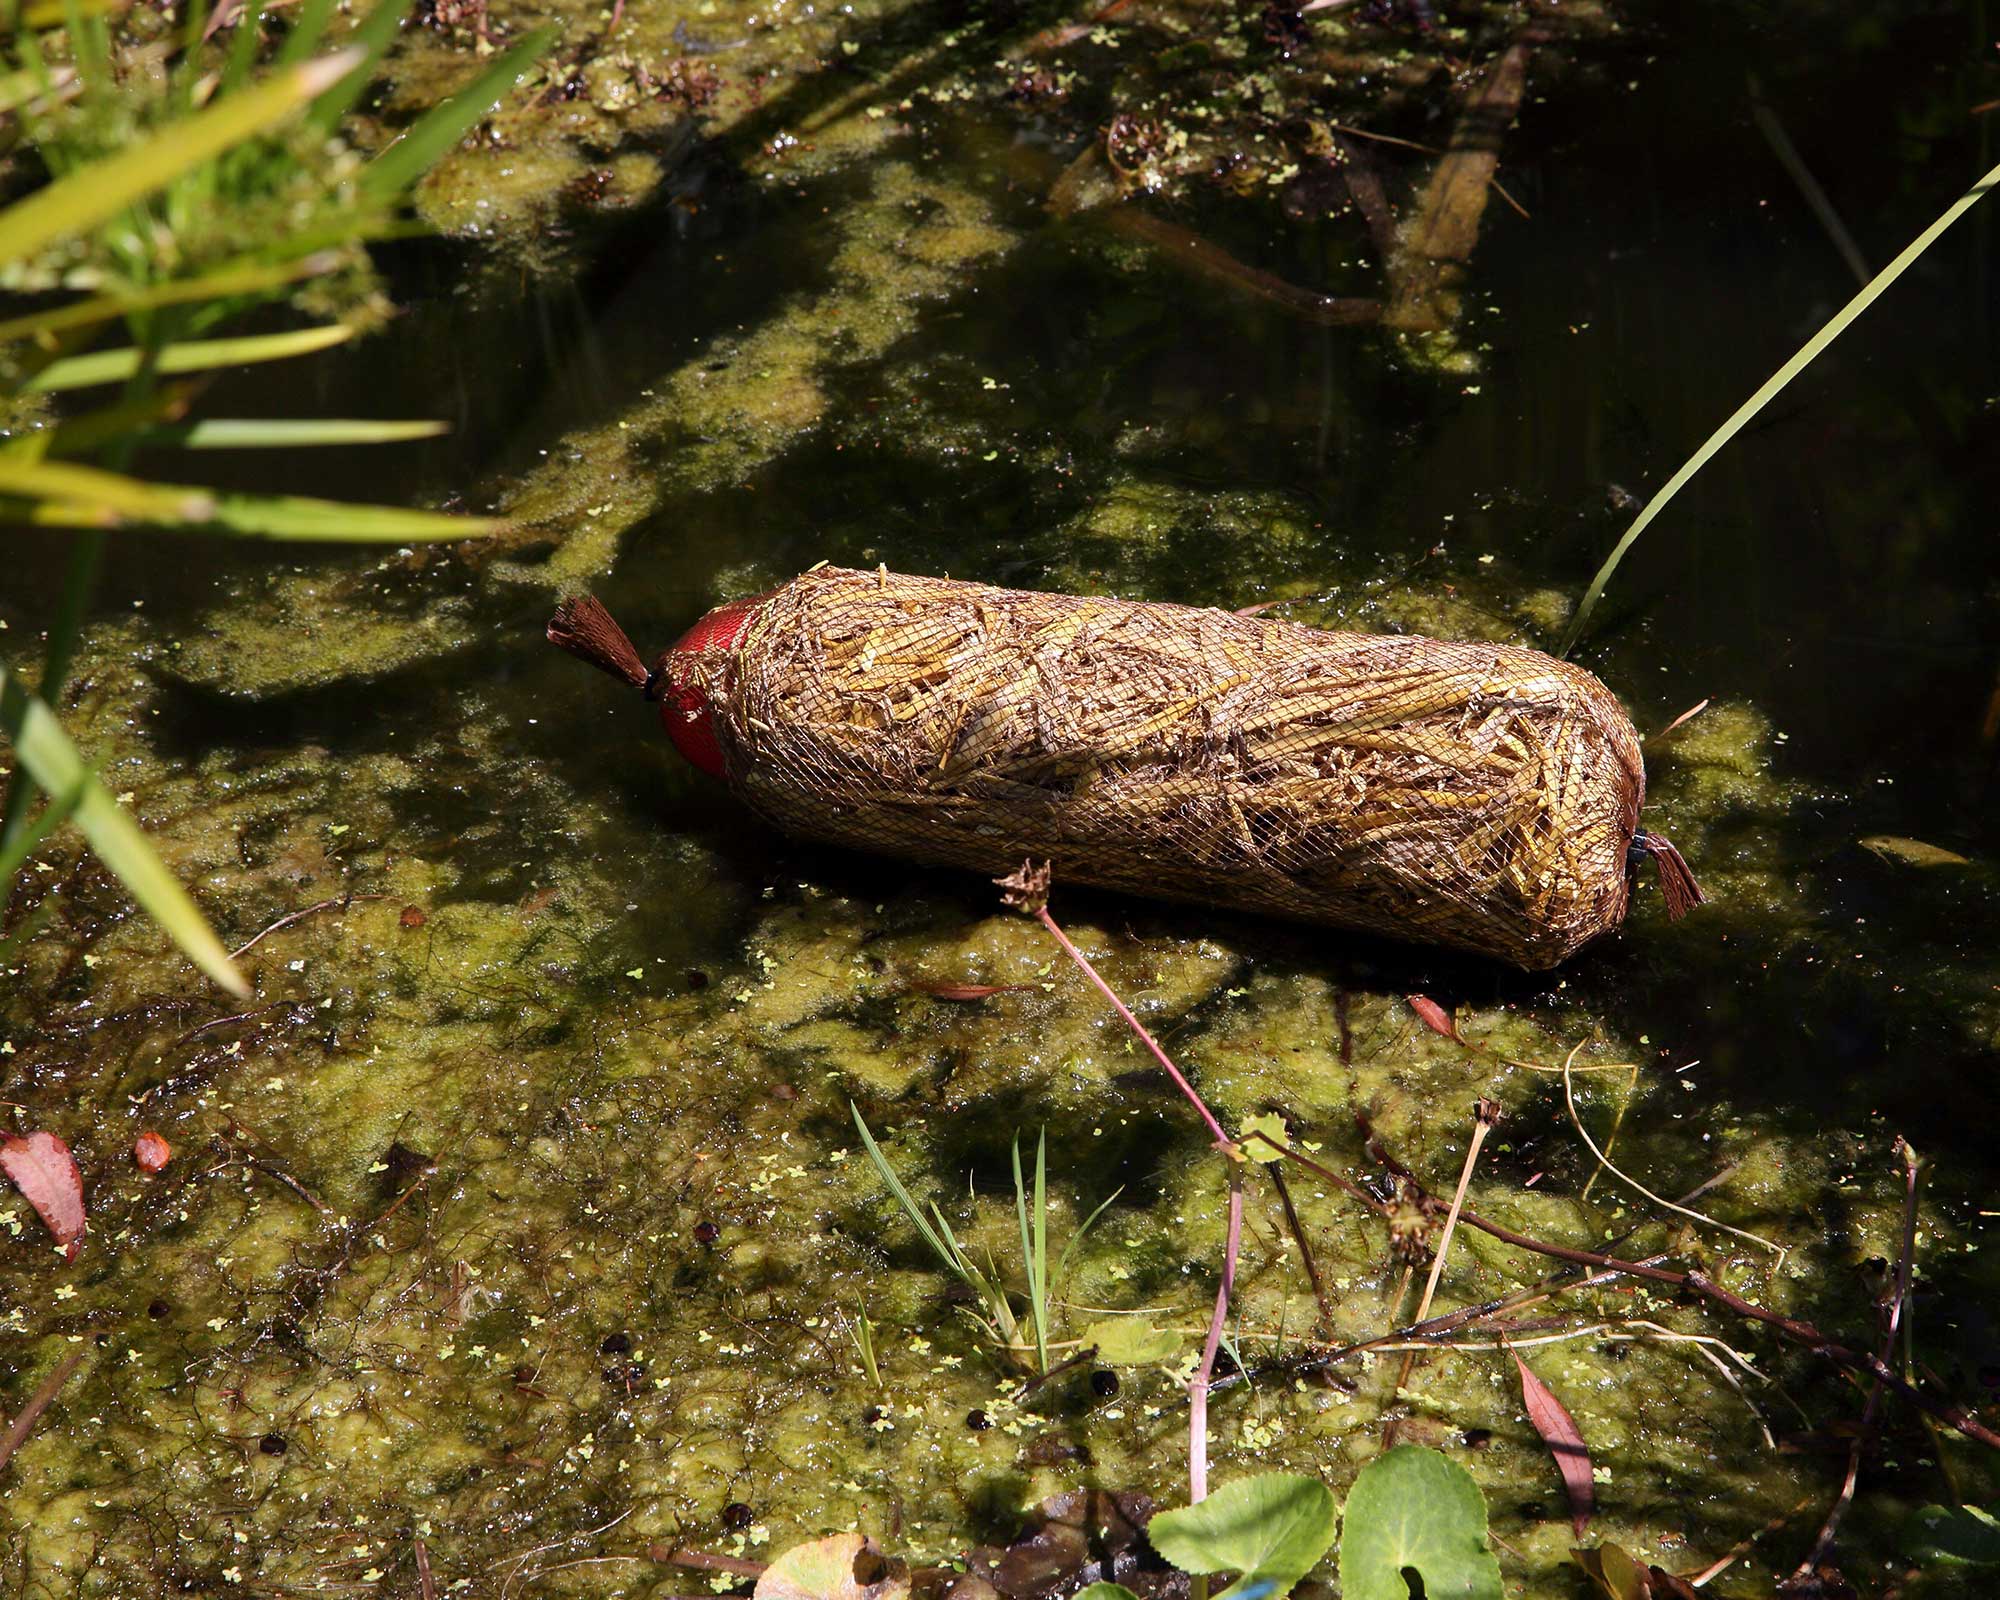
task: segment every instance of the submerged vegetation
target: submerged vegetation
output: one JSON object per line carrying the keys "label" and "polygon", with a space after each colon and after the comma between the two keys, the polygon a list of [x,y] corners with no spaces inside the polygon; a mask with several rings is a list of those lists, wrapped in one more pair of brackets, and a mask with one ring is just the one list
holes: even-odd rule
{"label": "submerged vegetation", "polygon": [[[1851,330],[1681,497],[1683,571],[1641,546],[1613,592],[1621,611],[1576,605],[1583,578],[1689,446],[1840,301],[1844,254],[1884,259],[1975,165],[1964,116],[1992,96],[1989,65],[1897,109],[1908,191],[1829,252],[1812,215],[1755,248],[1746,279],[1688,229],[1652,231],[1697,186],[1733,227],[1773,227],[1765,193],[1696,159],[1685,177],[1621,127],[1721,140],[1739,112],[1683,104],[1685,81],[1718,82],[1709,44],[1639,4],[25,7],[9,35],[0,490],[18,543],[0,589],[0,1589],[31,1595],[755,1593],[759,1600],[1982,1593],[1997,1557],[1991,1162],[1982,1094],[2000,1031],[1990,838],[1990,383],[1935,352],[1977,344],[1956,327],[1960,278],[1987,296],[1989,206],[1907,268],[1950,311],[1950,338]],[[597,695],[539,644],[550,596],[586,583],[665,640],[710,602],[767,589],[818,559],[1552,648],[1587,624],[1590,663],[1630,706],[1646,742],[1649,797],[1715,901],[1686,923],[1643,896],[1624,934],[1540,980],[1402,946],[1085,894],[978,882],[786,844],[680,768],[651,717]],[[1710,20],[1774,30],[1762,116],[1828,178],[1826,122],[1804,108],[1965,51],[1945,7],[1864,6],[1810,37],[1762,5]],[[1891,195],[1905,170],[1863,158],[1830,189]],[[1685,279],[1724,330],[1697,353]]]}

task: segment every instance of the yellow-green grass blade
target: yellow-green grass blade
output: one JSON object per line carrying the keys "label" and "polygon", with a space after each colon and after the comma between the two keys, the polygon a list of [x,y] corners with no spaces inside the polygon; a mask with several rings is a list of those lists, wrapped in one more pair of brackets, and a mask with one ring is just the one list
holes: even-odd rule
{"label": "yellow-green grass blade", "polygon": [[266,449],[386,444],[437,437],[450,431],[448,422],[426,420],[312,419],[207,419],[146,429],[139,437],[140,445],[198,449]]}
{"label": "yellow-green grass blade", "polygon": [[1594,576],[1559,651],[1566,656],[1579,640],[1608,583],[1635,542],[1690,480],[1794,379],[1826,349],[1948,229],[2000,181],[2000,167],[1995,167],[1955,202],[1833,316],[1695,451],[1662,489],[1649,500]]}
{"label": "yellow-green grass blade", "polygon": [[57,241],[85,231],[215,156],[280,124],[354,68],[360,59],[356,52],[345,51],[284,70],[256,87],[224,98],[113,157],[92,164],[50,184],[0,212],[0,263],[23,259]]}
{"label": "yellow-green grass blade", "polygon": [[0,717],[16,728],[15,753],[23,768],[47,794],[76,796],[72,817],[101,861],[117,876],[139,905],[204,973],[235,996],[247,997],[250,990],[231,962],[227,952],[182,886],[174,879],[134,821],[89,770],[47,705],[25,691],[0,665]]}
{"label": "yellow-green grass blade", "polygon": [[294,542],[399,543],[453,541],[488,536],[510,526],[505,518],[473,517],[379,505],[354,504],[309,498],[226,495],[218,497],[210,529],[239,536]]}
{"label": "yellow-green grass blade", "polygon": [[471,130],[529,70],[554,41],[558,31],[552,24],[536,29],[490,63],[468,85],[426,113],[361,172],[359,182],[363,193],[380,201],[400,194]]}
{"label": "yellow-green grass blade", "polygon": [[349,35],[349,53],[354,55],[354,63],[319,94],[307,114],[308,125],[330,134],[367,87],[377,65],[395,38],[414,0],[377,0],[377,4]]}
{"label": "yellow-green grass blade", "polygon": [[[153,368],[160,375],[182,374],[291,358],[323,350],[351,339],[354,331],[337,323],[273,334],[181,341],[161,347]],[[51,363],[23,387],[28,392],[58,392],[129,380],[141,367],[144,352],[133,346],[90,352]]]}
{"label": "yellow-green grass blade", "polygon": [[207,522],[217,513],[216,497],[203,489],[156,485],[93,467],[71,463],[0,456],[0,497],[94,508],[105,525],[122,522],[167,523]]}
{"label": "yellow-green grass blade", "polygon": [[339,260],[333,253],[321,252],[297,261],[273,264],[262,262],[230,266],[196,277],[128,291],[114,291],[0,321],[0,343],[29,339],[45,339],[141,312],[174,305],[261,294],[331,269]]}

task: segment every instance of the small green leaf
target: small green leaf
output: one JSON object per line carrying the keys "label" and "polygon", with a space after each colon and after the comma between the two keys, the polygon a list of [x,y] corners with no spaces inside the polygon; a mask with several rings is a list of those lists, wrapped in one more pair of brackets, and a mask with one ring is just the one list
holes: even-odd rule
{"label": "small green leaf", "polygon": [[1278,1146],[1290,1147],[1290,1138],[1282,1116],[1276,1113],[1268,1113],[1244,1119],[1237,1141],[1245,1157],[1252,1161],[1267,1165],[1284,1158]]}
{"label": "small green leaf", "polygon": [[1983,1565],[2000,1564],[2000,1521],[1991,1510],[1970,1506],[1929,1505],[1916,1511],[1905,1524],[1904,1547],[1913,1558],[1924,1563],[1944,1562]]}
{"label": "small green leaf", "polygon": [[1403,1445],[1372,1462],[1358,1476],[1345,1506],[1339,1566],[1342,1600],[1407,1600],[1412,1588],[1402,1574],[1411,1568],[1420,1576],[1426,1600],[1503,1600],[1501,1572],[1487,1542],[1487,1511],[1482,1494],[1471,1476],[1441,1453],[1421,1446]]}
{"label": "small green leaf", "polygon": [[393,199],[419,179],[513,88],[556,39],[557,29],[550,24],[535,30],[490,63],[470,84],[431,109],[370,163],[360,176],[361,192],[376,200]]}
{"label": "small green leaf", "polygon": [[17,728],[15,751],[21,765],[43,791],[73,805],[70,816],[84,834],[97,856],[121,880],[139,905],[205,973],[233,994],[243,998],[250,993],[219,941],[187,893],[171,875],[131,817],[91,773],[45,703],[22,688],[0,666],[0,704],[6,725]]}
{"label": "small green leaf", "polygon": [[1183,1336],[1170,1329],[1155,1328],[1139,1316],[1113,1316],[1093,1322],[1079,1335],[1083,1345],[1096,1345],[1099,1360],[1113,1366],[1142,1366],[1170,1363],[1180,1356],[1184,1347]]}
{"label": "small green leaf", "polygon": [[193,168],[279,124],[353,68],[361,58],[353,52],[344,52],[282,70],[255,88],[223,98],[109,159],[93,162],[31,194],[0,213],[0,263],[21,260],[59,240],[86,231]]}
{"label": "small green leaf", "polygon": [[1333,1542],[1338,1516],[1332,1495],[1319,1479],[1295,1474],[1269,1473],[1227,1483],[1206,1499],[1186,1508],[1158,1513],[1147,1526],[1147,1537],[1157,1552],[1182,1570],[1195,1575],[1235,1571],[1240,1578],[1225,1594],[1237,1594],[1267,1585],[1272,1596],[1283,1596],[1321,1559]]}

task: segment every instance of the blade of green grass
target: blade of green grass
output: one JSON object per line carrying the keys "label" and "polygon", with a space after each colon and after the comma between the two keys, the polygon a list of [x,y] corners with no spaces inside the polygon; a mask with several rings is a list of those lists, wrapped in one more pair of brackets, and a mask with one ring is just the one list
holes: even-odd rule
{"label": "blade of green grass", "polygon": [[313,419],[207,419],[146,429],[137,437],[140,446],[181,448],[194,450],[291,448],[395,443],[437,437],[450,431],[449,423],[427,420]]}
{"label": "blade of green grass", "polygon": [[15,753],[23,768],[47,794],[77,796],[71,815],[101,861],[117,876],[140,906],[212,980],[241,999],[251,992],[191,898],[169,872],[133,820],[89,770],[45,703],[28,693],[0,665],[0,713],[8,726],[16,728]]}
{"label": "blade of green grass", "polygon": [[387,506],[358,504],[305,498],[219,495],[211,527],[242,536],[302,542],[428,542],[485,537],[509,526],[507,519],[465,516]]}
{"label": "blade of green grass", "polygon": [[536,29],[492,61],[466,87],[435,106],[375,158],[360,174],[359,181],[363,194],[381,201],[400,195],[473,128],[530,69],[555,40],[558,31],[552,24]]}
{"label": "blade of green grass", "polygon": [[34,819],[20,828],[13,839],[0,849],[0,902],[4,902],[12,879],[36,848],[74,812],[82,794],[81,784],[73,787],[62,796],[48,802]]}
{"label": "blade of green grass", "polygon": [[[286,359],[323,350],[351,339],[354,331],[338,323],[273,334],[202,340],[185,340],[162,347],[154,369],[163,376]],[[23,386],[26,392],[59,392],[128,380],[141,369],[146,352],[136,347],[122,347],[70,357],[54,362]]]}
{"label": "blade of green grass", "polygon": [[1059,1257],[1051,1283],[1057,1284],[1062,1282],[1072,1253],[1103,1214],[1122,1192],[1122,1185],[1094,1209],[1066,1243]]}
{"label": "blade of green grass", "polygon": [[0,456],[0,495],[33,501],[44,500],[100,509],[107,521],[203,522],[216,512],[215,496],[204,490],[155,485],[96,468],[65,463]]}
{"label": "blade of green grass", "polygon": [[955,1248],[948,1249],[943,1239],[931,1226],[888,1162],[855,1104],[851,1101],[850,1109],[870,1160],[892,1195],[938,1257],[952,1272],[970,1285],[960,1254]]}
{"label": "blade of green grass", "polygon": [[220,83],[219,94],[228,95],[237,92],[254,65],[258,47],[261,42],[261,27],[263,12],[263,0],[246,0],[234,23],[235,31]]}
{"label": "blade of green grass", "polygon": [[335,9],[336,0],[304,0],[288,34],[275,59],[275,65],[282,68],[294,65],[308,58],[318,49]]}
{"label": "blade of green grass", "polygon": [[96,162],[37,191],[0,212],[0,263],[20,260],[61,239],[80,233],[124,210],[129,205],[226,150],[281,123],[353,69],[360,58],[354,52],[343,52],[287,69],[250,90],[223,99],[113,157]]}
{"label": "blade of green grass", "polygon": [[301,260],[277,264],[260,262],[229,266],[194,278],[167,282],[140,290],[116,291],[0,322],[0,343],[29,338],[41,339],[161,307],[264,293],[329,269],[338,262],[331,253],[319,253]]}
{"label": "blade of green grass", "polygon": [[1660,491],[1650,499],[1595,574],[1558,652],[1566,657],[1580,639],[1608,583],[1637,539],[1682,489],[1754,417],[1829,346],[1947,230],[2000,182],[2000,167],[1993,168],[1953,204],[1833,316],[1695,451]]}
{"label": "blade of green grass", "polygon": [[380,61],[397,34],[414,0],[381,0],[348,37],[348,50],[342,54],[354,55],[354,64],[319,94],[307,114],[308,125],[325,134],[331,134],[369,84]]}

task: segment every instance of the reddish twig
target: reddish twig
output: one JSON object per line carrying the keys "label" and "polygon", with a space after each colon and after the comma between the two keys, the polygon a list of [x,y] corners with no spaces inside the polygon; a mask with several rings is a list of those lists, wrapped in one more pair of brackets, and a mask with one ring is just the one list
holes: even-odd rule
{"label": "reddish twig", "polygon": [[270,924],[230,954],[231,961],[239,958],[267,936],[318,912],[338,907],[343,908],[360,901],[375,901],[389,898],[383,893],[360,894],[356,893],[330,898],[282,917]]}
{"label": "reddish twig", "polygon": [[1034,914],[1071,960],[1102,994],[1129,1028],[1147,1048],[1202,1118],[1217,1147],[1233,1152],[1237,1148],[1198,1093],[1154,1038],[1057,924],[1043,905],[1035,909]]}
{"label": "reddish twig", "polygon": [[1230,1168],[1230,1192],[1224,1268],[1199,1367],[1188,1385],[1190,1400],[1190,1504],[1201,1502],[1207,1495],[1207,1410],[1212,1376],[1231,1297],[1240,1250],[1243,1206],[1240,1164],[1232,1164]]}
{"label": "reddish twig", "polygon": [[1333,1325],[1333,1314],[1311,1249],[1302,1226],[1280,1164],[1272,1163],[1267,1169],[1279,1196],[1288,1228],[1299,1249],[1304,1267],[1320,1313],[1322,1331],[1331,1332]]}
{"label": "reddish twig", "polygon": [[436,1600],[436,1589],[430,1565],[427,1546],[424,1540],[420,1538],[414,1541],[415,1564],[419,1580],[420,1600]]}
{"label": "reddish twig", "polygon": [[4,1469],[28,1438],[42,1415],[53,1402],[64,1385],[85,1359],[89,1346],[72,1352],[61,1362],[31,1397],[0,1438],[0,1471]]}
{"label": "reddish twig", "polygon": [[696,1570],[714,1571],[742,1577],[760,1577],[766,1569],[766,1564],[753,1561],[680,1548],[656,1543],[647,1545],[646,1556],[653,1561]]}

